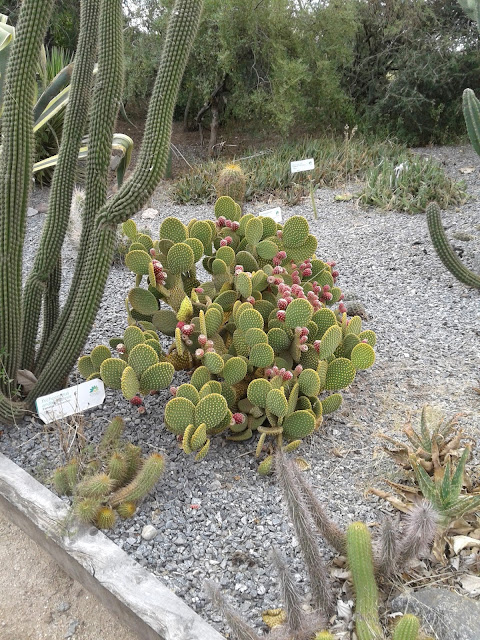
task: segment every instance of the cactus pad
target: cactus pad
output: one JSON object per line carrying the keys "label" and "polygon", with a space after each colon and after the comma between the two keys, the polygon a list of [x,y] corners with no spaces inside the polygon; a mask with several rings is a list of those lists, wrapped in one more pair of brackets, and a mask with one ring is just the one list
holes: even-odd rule
{"label": "cactus pad", "polygon": [[312,369],[304,369],[300,374],[298,380],[300,392],[307,396],[316,396],[320,393],[321,383],[320,378],[316,371]]}
{"label": "cactus pad", "polygon": [[301,246],[305,243],[309,234],[309,228],[307,220],[301,216],[293,216],[287,220],[283,228],[283,244],[288,248]]}
{"label": "cactus pad", "polygon": [[121,381],[121,389],[124,396],[128,400],[130,400],[140,392],[140,386],[138,378],[133,368],[129,366],[126,366],[122,374]]}
{"label": "cactus pad", "polygon": [[137,287],[130,290],[128,297],[130,303],[133,308],[140,313],[147,316],[152,315],[158,310],[158,302],[155,296],[149,291],[139,287]]}
{"label": "cactus pad", "polygon": [[225,366],[224,364],[222,375],[226,383],[232,385],[237,383],[243,380],[247,373],[247,364],[243,358],[239,357],[233,357],[226,361]]}
{"label": "cactus pad", "polygon": [[167,257],[168,269],[174,274],[180,274],[191,270],[195,264],[194,252],[190,246],[183,242],[178,242],[171,247]]}
{"label": "cactus pad", "polygon": [[373,349],[369,344],[365,343],[360,343],[355,346],[352,351],[350,358],[353,365],[357,370],[362,369],[366,369],[370,367],[374,364],[375,360],[375,353]]}
{"label": "cactus pad", "polygon": [[268,367],[273,364],[274,359],[275,355],[272,348],[269,344],[261,343],[253,346],[250,351],[249,357],[249,361],[252,366],[262,368]]}
{"label": "cactus pad", "polygon": [[315,419],[311,411],[305,410],[298,410],[286,417],[283,423],[283,434],[287,440],[293,440],[302,439],[312,433],[315,427]]}
{"label": "cactus pad", "polygon": [[285,321],[285,325],[290,328],[294,328],[298,326],[305,327],[312,317],[313,313],[313,306],[307,301],[309,300],[299,298],[292,301],[288,306],[286,310]]}
{"label": "cactus pad", "polygon": [[251,404],[260,407],[264,408],[266,405],[266,401],[267,395],[272,388],[271,384],[266,379],[260,378],[251,381],[248,387],[247,392],[247,397]]}
{"label": "cactus pad", "polygon": [[166,239],[170,240],[174,243],[182,243],[186,240],[187,236],[187,229],[181,221],[174,217],[166,217],[162,222],[160,226],[159,235],[161,240]]}
{"label": "cactus pad", "polygon": [[204,422],[207,426],[207,430],[212,429],[222,422],[229,410],[225,398],[216,392],[201,399],[195,408],[195,425],[199,425]]}
{"label": "cactus pad", "polygon": [[329,363],[326,376],[325,388],[329,390],[336,390],[345,388],[351,384],[355,376],[356,370],[351,361],[345,358],[338,358]]}
{"label": "cactus pad", "polygon": [[175,370],[173,365],[168,362],[157,362],[146,369],[142,372],[140,380],[140,386],[142,391],[158,391],[166,388],[171,384]]}
{"label": "cactus pad", "polygon": [[273,389],[267,394],[266,401],[266,409],[276,416],[282,418],[286,416],[288,411],[288,404],[283,389]]}
{"label": "cactus pad", "polygon": [[121,380],[123,372],[127,365],[124,360],[117,358],[107,358],[102,363],[100,367],[100,374],[101,378],[106,385],[107,386],[113,389],[121,389]]}
{"label": "cactus pad", "polygon": [[194,422],[195,410],[195,406],[191,401],[186,398],[178,397],[180,398],[174,397],[166,404],[165,411],[165,422],[168,429],[177,435],[181,435],[189,425]]}
{"label": "cactus pad", "polygon": [[152,260],[150,255],[146,251],[142,250],[133,250],[128,253],[125,257],[125,263],[128,269],[137,275],[149,275],[149,266]]}

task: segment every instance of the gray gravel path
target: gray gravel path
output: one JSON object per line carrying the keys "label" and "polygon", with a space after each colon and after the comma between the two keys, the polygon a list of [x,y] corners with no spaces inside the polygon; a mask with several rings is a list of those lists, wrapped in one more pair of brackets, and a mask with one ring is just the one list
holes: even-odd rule
{"label": "gray gravel path", "polygon": [[[381,452],[378,432],[398,435],[410,412],[416,419],[424,403],[436,405],[449,415],[464,412],[462,424],[473,436],[480,432],[480,397],[473,389],[480,379],[480,293],[461,284],[444,268],[431,245],[424,216],[360,209],[355,202],[334,202],[335,190],[323,189],[316,192],[318,220],[313,220],[310,201],[283,211],[285,219],[292,215],[305,215],[319,241],[318,256],[336,261],[342,290],[363,303],[369,318],[365,326],[378,334],[377,361],[371,369],[359,375],[344,396],[344,404],[299,451],[312,467],[307,473],[331,515],[344,525],[357,518],[374,523],[389,507],[372,497],[364,497],[364,490],[373,484],[379,486],[382,475],[396,473]],[[118,392],[108,392],[105,405],[91,412],[87,432],[94,439],[112,415],[126,416],[128,437],[147,451],[164,451],[170,461],[163,480],[143,504],[134,519],[118,524],[109,535],[219,629],[224,627],[206,600],[202,584],[206,577],[219,582],[248,619],[258,624],[262,610],[280,605],[266,552],[275,544],[290,557],[300,582],[304,582],[304,573],[290,525],[285,521],[278,491],[271,478],[259,479],[250,444],[229,444],[217,436],[206,459],[198,465],[184,455],[172,435],[162,427],[163,409],[168,393],[146,399],[147,414],[139,417]],[[418,150],[436,156],[456,179],[465,178],[472,199],[462,207],[442,213],[449,236],[459,231],[475,236],[470,242],[452,240],[463,252],[464,263],[480,271],[479,159],[468,147]],[[51,469],[61,461],[56,433],[49,433],[36,422],[29,420],[6,430],[0,441],[0,450],[45,482]],[[110,274],[103,302],[85,352],[125,328],[124,297],[133,280],[126,270],[115,266]],[[160,219],[170,214],[186,222],[192,217],[213,217],[211,206],[175,206],[158,190],[150,205],[160,211],[158,219],[136,222],[157,232]],[[31,260],[44,216],[40,214],[29,219],[25,256],[27,263]],[[142,540],[141,531],[145,524],[154,524],[159,534],[151,541]],[[258,212],[275,205],[258,203],[246,210]],[[65,264],[75,257],[72,246],[65,249]],[[460,167],[475,166],[475,172],[462,177]],[[34,193],[33,207],[45,194]],[[177,382],[186,379],[180,372]]]}

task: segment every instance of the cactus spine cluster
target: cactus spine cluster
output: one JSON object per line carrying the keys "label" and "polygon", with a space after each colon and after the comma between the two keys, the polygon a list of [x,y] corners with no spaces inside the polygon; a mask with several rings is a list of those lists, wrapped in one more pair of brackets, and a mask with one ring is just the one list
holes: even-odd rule
{"label": "cactus spine cluster", "polygon": [[165,458],[156,452],[143,460],[140,448],[121,440],[124,428],[124,422],[121,417],[116,417],[109,424],[94,456],[81,461],[74,459],[53,473],[53,483],[56,490],[60,495],[73,495],[74,514],[85,523],[92,523],[102,529],[113,528],[117,517],[126,518],[133,516],[139,503],[154,487],[163,473],[165,466]]}
{"label": "cactus spine cluster", "polygon": [[[381,572],[385,578],[387,574],[382,571],[380,559],[385,556],[383,536],[374,551],[367,526],[360,522],[351,523],[345,532],[341,532],[335,524],[329,521],[323,508],[313,494],[313,490],[292,460],[288,460],[281,451],[275,455],[275,467],[287,511],[294,526],[295,532],[312,585],[312,603],[313,611],[302,604],[297,585],[282,555],[274,549],[272,553],[272,562],[277,573],[283,604],[283,616],[280,625],[277,618],[271,625],[272,629],[267,637],[276,640],[332,640],[334,636],[326,629],[332,609],[331,588],[326,567],[319,552],[316,537],[318,532],[342,554],[346,553],[355,594],[355,632],[359,640],[384,640],[385,636],[379,620],[379,594],[376,577]],[[223,614],[237,640],[260,640],[259,636],[228,603],[220,590],[210,584],[208,590],[213,603]],[[401,549],[409,548],[414,542],[419,522],[427,516],[434,526],[435,521],[430,508],[420,504],[412,510],[411,518],[415,521],[415,526],[402,527],[402,543],[391,557],[393,562],[389,569],[395,566],[395,559],[401,560]],[[417,617],[405,614],[395,627],[392,640],[417,640],[420,626]],[[422,541],[429,546],[433,540],[433,533],[429,538]],[[327,537],[332,530],[336,533],[331,539]],[[323,588],[314,587],[315,583],[323,583]],[[396,527],[398,535],[398,523],[389,523]],[[269,619],[263,618],[269,625]]]}
{"label": "cactus spine cluster", "polygon": [[[150,196],[163,174],[167,159],[172,117],[177,93],[201,14],[202,0],[177,0],[169,26],[160,67],[147,118],[145,135],[138,162],[132,176],[113,197],[107,201],[106,182],[113,128],[121,93],[123,74],[122,30],[123,26],[121,0],[82,0],[80,34],[62,143],[46,220],[37,256],[22,298],[22,252],[32,164],[32,105],[34,100],[36,63],[52,6],[53,0],[23,0],[16,36],[9,59],[2,125],[3,145],[1,159],[0,200],[1,257],[4,273],[0,283],[0,343],[6,352],[1,358],[5,374],[0,381],[0,419],[11,420],[32,406],[38,397],[61,387],[81,351],[98,309],[113,255],[116,227],[136,211]],[[67,227],[78,153],[87,113],[91,118],[90,151],[87,161],[86,199],[80,249],[68,298],[61,311],[58,304],[60,254]],[[37,377],[37,384],[21,403],[17,401],[17,372],[19,368],[28,369]],[[98,48],[98,70],[97,83],[91,103],[89,97],[94,53]],[[39,350],[35,346],[42,301],[44,309],[44,332]]]}
{"label": "cactus spine cluster", "polygon": [[[223,432],[231,442],[244,442],[257,435],[256,456],[261,459],[259,472],[266,475],[272,467],[271,446],[293,450],[322,424],[323,416],[338,408],[343,400],[338,391],[351,385],[357,371],[371,367],[375,360],[375,333],[364,329],[360,317],[347,318],[334,263],[321,260],[315,254],[317,243],[304,217],[293,216],[282,225],[267,217],[243,215],[237,202],[224,195],[215,204],[216,221],[193,219],[187,226],[172,216],[161,221],[158,239],[138,231],[133,219],[123,224],[123,231],[132,242],[124,261],[135,276],[135,286],[130,290],[126,301],[129,326],[124,335],[110,339],[110,349],[101,345],[79,360],[79,372],[86,378],[100,376],[109,387],[120,389],[130,402],[138,395],[170,386],[175,369],[194,370],[190,382],[171,389],[174,396],[165,407],[165,425],[172,433],[183,438],[183,450],[200,460],[209,452],[210,436]],[[174,339],[168,353],[162,353],[158,339],[157,331]],[[201,260],[211,279],[199,282],[196,264]]]}
{"label": "cactus spine cluster", "polygon": [[[433,202],[428,205],[426,210],[429,232],[435,249],[444,265],[459,281],[471,287],[480,288],[480,275],[476,274],[464,265],[451,246],[445,233],[441,220],[440,208]],[[476,153],[480,156],[480,103],[472,89],[466,88],[463,93],[463,112],[469,138]],[[458,0],[461,6],[470,19],[476,21],[478,30],[480,28],[480,0]]]}

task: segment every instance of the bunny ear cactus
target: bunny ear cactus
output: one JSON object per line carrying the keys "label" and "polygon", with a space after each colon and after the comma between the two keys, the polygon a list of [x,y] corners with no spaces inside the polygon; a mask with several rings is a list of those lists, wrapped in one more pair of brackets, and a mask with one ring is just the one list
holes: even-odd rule
{"label": "bunny ear cactus", "polygon": [[[241,213],[232,198],[222,195],[214,206],[215,222],[194,220],[187,226],[175,218],[166,218],[160,226],[159,235],[140,239],[133,220],[124,224],[124,230],[132,242],[125,264],[135,274],[135,287],[130,290],[126,303],[129,326],[123,337],[113,339],[110,344],[120,357],[113,357],[107,348],[96,347],[91,354],[80,359],[79,370],[85,377],[99,372],[106,385],[122,390],[126,398],[137,402],[137,395],[169,386],[175,369],[195,369],[190,383],[172,390],[175,395],[166,405],[165,426],[181,439],[183,450],[201,460],[210,448],[210,436],[223,432],[231,442],[243,442],[258,436],[255,455],[264,461],[260,469],[262,474],[270,471],[272,447],[294,449],[320,426],[324,416],[340,407],[342,398],[338,391],[351,385],[357,372],[374,365],[376,336],[372,330],[363,330],[360,317],[347,318],[341,291],[335,284],[339,274],[334,263],[321,261],[315,254],[317,241],[310,233],[308,223],[302,216],[292,216],[283,227],[270,218]],[[168,353],[162,354],[156,331],[174,339]],[[211,277],[204,282],[198,282],[196,266],[200,259]]]}
{"label": "bunny ear cactus", "polygon": [[[4,267],[0,287],[0,338],[4,374],[0,381],[0,419],[10,421],[30,410],[38,397],[62,387],[81,351],[97,313],[112,260],[117,226],[139,209],[152,193],[163,175],[167,161],[173,111],[182,76],[199,23],[202,6],[202,0],[177,0],[167,32],[163,54],[147,117],[146,132],[135,170],[114,196],[106,200],[113,128],[122,92],[123,76],[123,17],[121,0],[82,0],[80,33],[58,161],[54,174],[47,215],[32,269],[23,288],[22,257],[33,157],[32,130],[33,120],[32,107],[36,88],[35,69],[54,0],[23,0],[6,73],[2,122],[2,152],[0,162],[0,257]],[[78,155],[86,122],[90,115],[90,132],[82,234],[71,286],[63,309],[59,305],[60,257],[68,223]],[[22,398],[18,388],[17,375],[19,368],[33,372],[37,379],[35,387]],[[152,299],[131,296],[138,308],[136,314],[152,310]],[[93,94],[91,90],[92,71],[98,50],[98,72]],[[42,337],[38,349],[36,345],[42,305],[44,313]],[[141,278],[142,265],[150,270],[151,259],[147,256],[136,268]],[[136,249],[142,254],[146,248],[139,236]]]}

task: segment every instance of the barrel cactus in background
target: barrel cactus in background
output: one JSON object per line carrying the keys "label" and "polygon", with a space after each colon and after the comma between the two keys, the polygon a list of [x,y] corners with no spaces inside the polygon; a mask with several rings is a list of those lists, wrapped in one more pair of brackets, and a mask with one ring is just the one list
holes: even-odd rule
{"label": "barrel cactus in background", "polygon": [[[282,227],[271,218],[241,213],[240,206],[227,196],[220,197],[215,204],[216,221],[192,219],[187,226],[174,217],[162,220],[158,240],[138,232],[133,220],[126,222],[122,228],[132,241],[124,262],[136,277],[135,286],[127,293],[128,325],[124,335],[110,339],[110,349],[101,345],[79,360],[79,372],[86,377],[100,376],[109,387],[122,390],[125,397],[138,405],[138,395],[170,386],[174,370],[193,370],[190,382],[179,386],[165,408],[165,426],[182,439],[185,452],[201,460],[209,450],[210,436],[224,431],[228,440],[235,442],[248,441],[257,434],[256,455],[261,459],[259,472],[269,473],[274,446],[292,451],[321,425],[323,416],[339,408],[343,397],[337,392],[352,384],[357,371],[368,368],[375,362],[375,333],[363,329],[360,317],[347,318],[334,264],[316,258],[317,241],[304,217],[292,216]],[[156,331],[173,338],[168,354],[162,351]],[[196,265],[200,260],[210,279],[200,283]]]}
{"label": "barrel cactus in background", "polygon": [[216,185],[215,185],[217,197],[225,196],[229,196],[241,206],[245,198],[246,186],[246,178],[240,166],[236,164],[228,164],[220,173]]}
{"label": "barrel cactus in background", "polygon": [[[81,352],[98,310],[113,256],[117,225],[125,221],[147,201],[162,177],[167,161],[173,112],[180,83],[200,19],[203,0],[177,0],[166,36],[163,54],[147,117],[144,139],[132,177],[108,200],[108,174],[114,124],[121,98],[123,79],[123,17],[121,0],[82,0],[80,31],[58,161],[54,173],[47,214],[36,257],[23,289],[22,259],[28,197],[31,184],[33,157],[33,109],[36,87],[35,70],[54,0],[23,0],[5,80],[2,120],[2,151],[0,162],[0,259],[3,266],[0,284],[0,420],[12,421],[30,411],[38,397],[61,388]],[[61,250],[67,229],[78,155],[88,117],[90,122],[85,201],[81,239],[70,290],[64,306],[60,310]],[[20,370],[27,370],[36,381],[33,390],[24,393],[18,384]],[[97,52],[98,71],[92,97],[91,82]],[[43,305],[43,332],[38,348],[37,341]]]}

